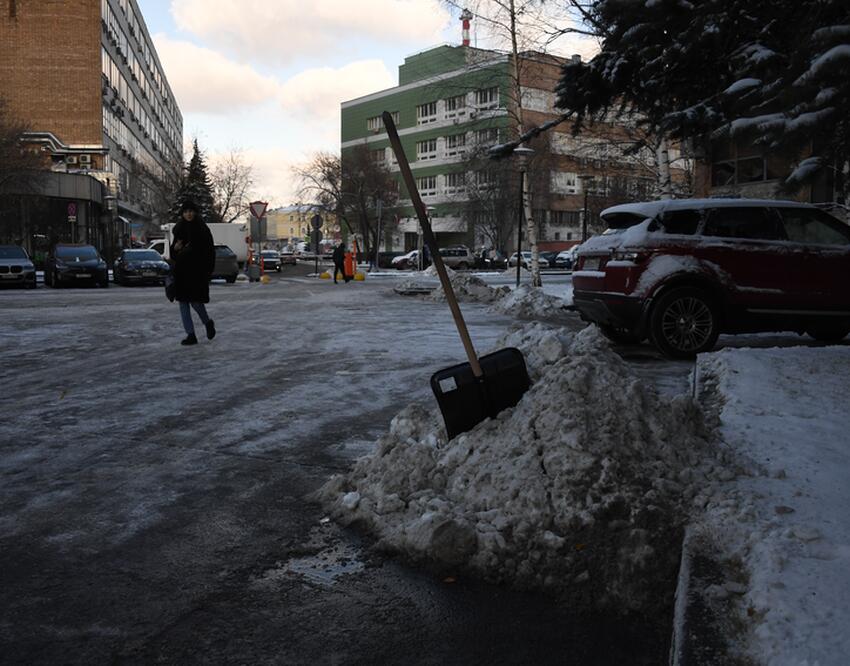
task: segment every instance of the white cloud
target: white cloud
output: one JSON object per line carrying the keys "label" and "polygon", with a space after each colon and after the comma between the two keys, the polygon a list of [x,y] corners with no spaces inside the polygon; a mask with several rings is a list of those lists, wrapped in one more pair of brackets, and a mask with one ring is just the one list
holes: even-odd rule
{"label": "white cloud", "polygon": [[153,39],[155,46],[179,105],[183,113],[205,113],[217,115],[226,115],[241,107],[254,106],[278,95],[281,86],[274,78],[263,76],[250,66],[232,61],[214,50],[198,46],[188,42],[174,40],[162,34],[156,34]]}
{"label": "white cloud", "polygon": [[299,56],[313,56],[324,53],[344,53],[352,41],[362,39],[385,44],[417,44],[438,42],[442,30],[452,18],[438,0],[370,0],[363,2],[352,0],[273,0],[172,0],[171,12],[177,28],[222,46],[242,57],[257,58],[279,63],[290,61]]}

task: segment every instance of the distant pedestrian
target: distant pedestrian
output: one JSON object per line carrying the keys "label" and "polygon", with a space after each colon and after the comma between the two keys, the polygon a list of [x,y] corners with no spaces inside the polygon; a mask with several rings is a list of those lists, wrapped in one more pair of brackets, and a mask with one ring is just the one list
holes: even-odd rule
{"label": "distant pedestrian", "polygon": [[334,266],[334,284],[338,283],[337,274],[339,274],[345,279],[345,245],[341,242],[333,249],[332,258]]}
{"label": "distant pedestrian", "polygon": [[212,235],[194,202],[186,201],[181,207],[180,218],[173,228],[173,241],[171,247],[171,255],[173,259],[174,295],[180,306],[181,318],[187,337],[181,341],[181,345],[193,345],[197,343],[190,307],[195,310],[205,327],[207,338],[211,340],[215,337],[216,332],[213,320],[209,318],[205,306],[209,301],[209,281],[214,270],[215,252]]}

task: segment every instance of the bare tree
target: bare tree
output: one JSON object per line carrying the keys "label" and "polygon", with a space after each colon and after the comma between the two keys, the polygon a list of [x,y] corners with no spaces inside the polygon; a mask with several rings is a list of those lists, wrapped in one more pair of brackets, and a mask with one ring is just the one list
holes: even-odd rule
{"label": "bare tree", "polygon": [[243,216],[248,204],[249,192],[254,183],[253,166],[246,163],[241,150],[233,148],[223,158],[216,160],[211,172],[210,178],[216,215],[222,222],[231,223]]}
{"label": "bare tree", "polygon": [[36,149],[25,144],[26,124],[14,117],[10,111],[6,102],[0,96],[0,196],[12,194],[24,194],[34,192],[38,185],[38,172],[46,168],[45,161]]}
{"label": "bare tree", "polygon": [[363,145],[354,148],[341,157],[328,153],[317,153],[307,165],[293,169],[300,180],[298,195],[336,213],[341,227],[344,222],[349,232],[356,232],[361,236],[365,245],[362,249],[371,256],[379,242],[378,233],[377,204],[380,200],[382,207],[382,216],[394,208],[398,200],[398,190],[397,183],[381,157]]}

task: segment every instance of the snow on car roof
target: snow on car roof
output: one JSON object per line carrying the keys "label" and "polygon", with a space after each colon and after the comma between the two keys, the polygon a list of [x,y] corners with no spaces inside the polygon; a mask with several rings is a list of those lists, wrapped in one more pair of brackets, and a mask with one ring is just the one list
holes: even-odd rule
{"label": "snow on car roof", "polygon": [[601,216],[619,213],[637,213],[654,218],[666,210],[699,209],[727,207],[756,207],[760,206],[783,207],[812,207],[808,204],[793,201],[761,199],[726,198],[704,198],[700,199],[675,199],[622,204],[610,207],[602,211]]}

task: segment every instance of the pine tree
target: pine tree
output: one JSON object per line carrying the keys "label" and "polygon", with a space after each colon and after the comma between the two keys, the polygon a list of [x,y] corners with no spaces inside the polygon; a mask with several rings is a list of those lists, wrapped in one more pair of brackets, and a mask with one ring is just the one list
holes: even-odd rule
{"label": "pine tree", "polygon": [[603,39],[602,51],[588,63],[566,65],[558,91],[558,106],[572,113],[578,130],[587,118],[597,118],[614,107],[632,114],[649,129],[700,142],[727,138],[750,143],[799,163],[782,184],[790,192],[820,176],[831,175],[840,192],[850,159],[850,78],[845,74],[850,63],[850,4],[845,0],[702,0],[649,0],[643,3],[626,0],[596,0],[584,16]]}
{"label": "pine tree", "polygon": [[197,138],[193,142],[193,155],[185,168],[185,172],[174,203],[170,211],[173,218],[179,217],[181,205],[186,201],[193,201],[198,208],[205,222],[212,223],[220,221],[217,216],[213,202],[212,189],[211,184],[203,154],[199,148]]}

